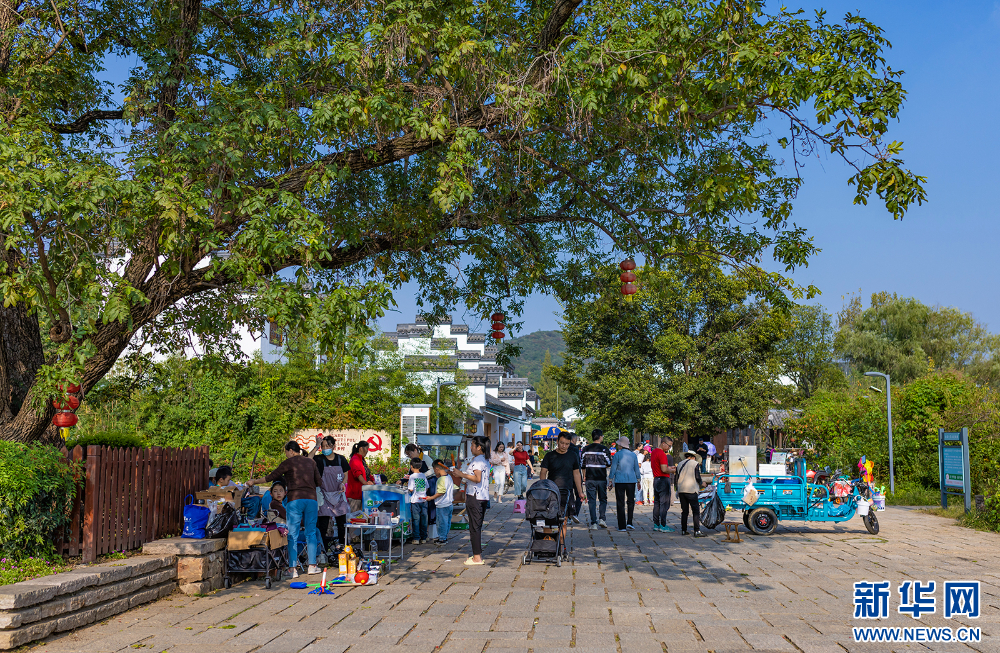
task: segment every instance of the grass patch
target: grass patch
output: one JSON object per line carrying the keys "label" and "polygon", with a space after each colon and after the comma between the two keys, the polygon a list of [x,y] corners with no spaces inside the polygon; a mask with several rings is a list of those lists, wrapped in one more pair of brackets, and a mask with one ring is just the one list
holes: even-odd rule
{"label": "grass patch", "polygon": [[33,579],[69,570],[71,566],[66,564],[61,560],[52,561],[39,557],[30,557],[20,560],[16,560],[12,558],[0,558],[0,586]]}
{"label": "grass patch", "polygon": [[921,511],[933,515],[954,519],[958,525],[972,529],[987,532],[1000,532],[1000,526],[987,518],[987,516],[977,511],[973,508],[969,513],[966,513],[963,504],[959,502],[952,502],[946,509],[939,506],[927,508]]}
{"label": "grass patch", "polygon": [[[912,483],[901,483],[896,486],[896,493],[886,492],[886,505],[913,506],[940,506],[940,490],[936,488],[930,488]],[[956,505],[961,505],[962,501],[961,497],[949,496],[948,500],[949,506]]]}

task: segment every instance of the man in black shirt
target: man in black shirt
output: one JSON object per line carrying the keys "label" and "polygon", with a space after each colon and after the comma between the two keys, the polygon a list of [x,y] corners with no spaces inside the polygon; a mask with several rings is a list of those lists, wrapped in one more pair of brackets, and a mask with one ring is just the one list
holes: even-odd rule
{"label": "man in black shirt", "polygon": [[607,528],[606,520],[607,494],[607,471],[611,464],[611,455],[609,449],[603,445],[603,430],[595,429],[592,434],[593,442],[582,450],[583,460],[583,476],[585,483],[590,515],[590,529],[593,530],[599,527]]}
{"label": "man in black shirt", "polygon": [[701,457],[701,473],[707,473],[707,468],[708,446],[706,441],[700,438],[699,437],[699,442],[695,450],[697,454]]}
{"label": "man in black shirt", "polygon": [[[572,518],[575,523],[582,523],[578,516],[582,508],[582,501],[583,495],[579,493],[573,487],[571,494],[568,515]],[[574,432],[569,432],[570,440],[569,450],[576,454],[580,463],[581,475],[581,480],[583,477],[583,458],[582,451],[578,444],[578,435]]]}
{"label": "man in black shirt", "polygon": [[[561,432],[558,437],[556,450],[552,451],[545,455],[541,463],[540,479],[551,479],[560,489],[560,507],[564,512],[568,512],[567,504],[570,502],[571,490],[575,489],[579,496],[583,497],[579,455],[575,452],[570,450],[571,442],[571,436],[565,432]],[[562,525],[562,534],[565,539],[566,519]]]}

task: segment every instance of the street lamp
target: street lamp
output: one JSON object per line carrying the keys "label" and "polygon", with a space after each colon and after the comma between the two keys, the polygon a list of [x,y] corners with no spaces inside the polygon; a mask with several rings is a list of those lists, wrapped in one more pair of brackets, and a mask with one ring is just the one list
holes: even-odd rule
{"label": "street lamp", "polygon": [[[894,475],[893,452],[892,426],[891,415],[891,385],[889,375],[877,372],[866,372],[864,376],[877,377],[881,377],[885,379],[886,385],[887,411],[888,442],[889,450],[890,493],[894,494]],[[876,390],[873,386],[871,389]]]}
{"label": "street lamp", "polygon": [[442,386],[457,385],[455,381],[440,381],[440,380],[436,382],[437,409],[436,420],[436,432],[440,435],[440,389]]}

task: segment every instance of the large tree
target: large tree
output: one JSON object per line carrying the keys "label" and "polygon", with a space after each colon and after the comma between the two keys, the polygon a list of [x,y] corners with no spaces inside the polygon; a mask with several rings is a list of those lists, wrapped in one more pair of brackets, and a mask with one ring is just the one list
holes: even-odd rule
{"label": "large tree", "polygon": [[824,382],[831,383],[839,378],[842,382],[843,375],[834,362],[833,344],[835,333],[832,316],[819,305],[794,305],[790,311],[790,324],[778,348],[783,373],[793,382],[798,395],[807,400]]}
{"label": "large tree", "polygon": [[898,297],[895,293],[882,292],[872,294],[869,308],[863,309],[859,297],[854,297],[839,315],[839,328],[834,342],[837,353],[856,368],[858,372],[877,371],[888,373],[893,381],[905,383],[935,370],[943,371],[956,370],[969,374],[981,384],[996,383],[1000,378],[1000,337],[990,333],[985,325],[977,321],[971,314],[952,307],[928,306],[914,298]]}
{"label": "large tree", "polygon": [[585,413],[602,426],[629,424],[643,432],[691,436],[713,435],[717,430],[759,423],[766,415],[780,369],[776,348],[787,326],[786,314],[767,303],[755,280],[725,274],[715,266],[681,264],[657,270],[647,268],[638,271],[639,290],[630,301],[620,294],[614,269],[601,275],[606,282],[600,296],[567,307],[563,332],[567,345],[563,365],[555,370],[558,377],[578,398]]}
{"label": "large tree", "polygon": [[569,297],[594,261],[609,261],[616,249],[656,260],[694,250],[738,266],[756,266],[766,251],[786,270],[805,262],[814,245],[788,220],[804,156],[822,147],[852,164],[858,203],[878,195],[895,218],[923,199],[922,178],[907,171],[886,134],[906,95],[883,55],[889,45],[878,26],[851,14],[838,23],[782,10],[767,14],[763,2],[646,3],[623,0],[508,2],[495,0],[366,2],[261,0],[0,0],[0,434],[22,442],[40,437],[52,415],[51,398],[65,378],[92,389],[127,347],[145,343],[175,349],[191,340],[213,350],[269,317],[282,327],[307,325],[328,348],[355,334],[390,301],[386,292],[406,280],[418,280],[429,311],[438,315],[459,299],[484,316],[501,307],[516,315],[524,294],[537,289]]}

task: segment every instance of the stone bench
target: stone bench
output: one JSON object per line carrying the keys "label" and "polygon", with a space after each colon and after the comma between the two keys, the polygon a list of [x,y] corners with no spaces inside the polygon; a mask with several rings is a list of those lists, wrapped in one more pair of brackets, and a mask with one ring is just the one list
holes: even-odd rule
{"label": "stone bench", "polygon": [[186,594],[205,594],[223,587],[224,556],[227,542],[226,538],[206,539],[191,539],[176,537],[152,541],[143,545],[143,554],[162,556],[174,556],[177,560],[177,581],[179,590]]}
{"label": "stone bench", "polygon": [[69,572],[44,577],[0,587],[0,649],[15,648],[58,632],[74,629],[119,614],[139,605],[161,598],[173,592],[176,587],[177,559],[175,555],[145,555],[126,559],[78,567]]}

